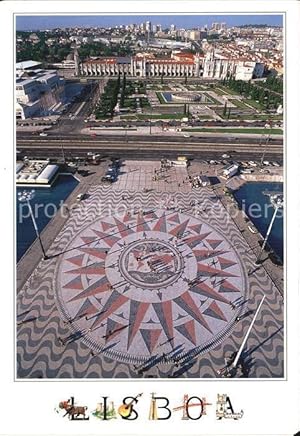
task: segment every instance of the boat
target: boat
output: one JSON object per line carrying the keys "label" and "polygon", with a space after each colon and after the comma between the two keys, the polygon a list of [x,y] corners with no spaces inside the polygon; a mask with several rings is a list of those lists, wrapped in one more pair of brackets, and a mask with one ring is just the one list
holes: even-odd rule
{"label": "boat", "polygon": [[271,204],[272,204],[274,208],[277,207],[277,208],[282,207],[283,207],[284,200],[283,199],[283,192],[275,191],[263,191],[263,194],[269,196]]}
{"label": "boat", "polygon": [[273,194],[275,195],[270,195],[270,201],[274,208],[277,207],[275,208],[283,207],[283,194]]}

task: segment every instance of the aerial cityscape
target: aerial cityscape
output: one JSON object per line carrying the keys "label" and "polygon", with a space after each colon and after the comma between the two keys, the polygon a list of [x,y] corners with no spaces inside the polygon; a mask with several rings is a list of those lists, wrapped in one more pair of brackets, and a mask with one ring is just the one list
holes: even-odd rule
{"label": "aerial cityscape", "polygon": [[284,377],[284,164],[285,105],[284,94],[284,31],[282,15],[104,16],[27,16],[17,15],[15,40],[16,192],[17,243],[16,250],[16,377],[20,379],[207,378],[267,379]]}

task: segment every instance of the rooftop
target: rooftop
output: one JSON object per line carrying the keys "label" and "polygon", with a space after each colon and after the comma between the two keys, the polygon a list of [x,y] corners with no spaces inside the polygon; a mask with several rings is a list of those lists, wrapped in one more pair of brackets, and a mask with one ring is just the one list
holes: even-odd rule
{"label": "rooftop", "polygon": [[29,61],[24,61],[16,63],[16,70],[28,69],[42,65],[41,64],[41,62],[31,61],[33,60],[27,60]]}

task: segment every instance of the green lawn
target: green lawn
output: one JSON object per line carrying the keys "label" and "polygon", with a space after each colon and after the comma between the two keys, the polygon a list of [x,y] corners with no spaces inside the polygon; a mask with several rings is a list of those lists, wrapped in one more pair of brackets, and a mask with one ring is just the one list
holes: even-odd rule
{"label": "green lawn", "polygon": [[258,103],[255,101],[251,99],[247,100],[249,99],[246,100],[247,104],[248,104],[254,108],[260,110],[264,109],[263,108],[263,106],[259,103]]}
{"label": "green lawn", "polygon": [[122,120],[136,120],[136,116],[134,115],[121,115],[120,118]]}
{"label": "green lawn", "polygon": [[220,90],[224,93],[222,94],[226,93],[225,94],[234,95],[238,95],[240,94],[235,91],[230,89],[230,88],[222,86],[223,85],[219,85],[218,88]]}
{"label": "green lawn", "polygon": [[182,113],[176,113],[172,114],[137,114],[136,117],[141,120],[147,120],[152,119],[150,120],[167,119],[180,119],[184,117],[184,114]]}
{"label": "green lawn", "polygon": [[198,119],[202,120],[203,118],[203,120],[207,119],[211,120],[209,119],[213,119],[214,118],[210,115],[202,115],[198,116]]}
{"label": "green lawn", "polygon": [[230,133],[251,134],[278,134],[282,135],[283,133],[281,129],[275,129],[253,128],[194,128],[196,129],[188,128],[184,128],[183,131],[194,132],[202,132],[223,133]]}
{"label": "green lawn", "polygon": [[[231,114],[229,120],[238,120],[236,119],[245,120],[252,120],[263,121],[272,120],[277,121],[275,120],[282,121],[283,119],[282,115],[278,115],[258,114],[252,114],[250,113],[249,115],[245,114],[246,115],[241,115]],[[227,120],[227,116],[226,114],[224,118],[222,113],[218,113],[218,115],[222,117],[226,120]]]}
{"label": "green lawn", "polygon": [[227,93],[224,92],[224,91],[219,88],[213,88],[212,91],[216,94],[221,96]]}
{"label": "green lawn", "polygon": [[250,106],[245,105],[243,101],[238,100],[234,99],[231,99],[230,102],[232,103],[237,107],[241,109],[249,109],[247,110],[252,109],[248,107]]}

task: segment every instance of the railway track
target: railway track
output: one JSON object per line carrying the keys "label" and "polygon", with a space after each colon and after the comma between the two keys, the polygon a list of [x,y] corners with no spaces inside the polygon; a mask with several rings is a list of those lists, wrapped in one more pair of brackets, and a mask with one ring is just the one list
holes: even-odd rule
{"label": "railway track", "polygon": [[[150,151],[156,151],[171,150],[184,152],[189,151],[238,152],[262,153],[264,149],[264,146],[251,143],[239,144],[217,143],[213,142],[207,143],[199,143],[185,142],[181,143],[167,142],[157,142],[150,144],[147,142],[126,141],[120,142],[110,142],[106,140],[72,140],[50,139],[46,141],[44,140],[31,140],[26,139],[17,141],[17,149],[33,149],[37,148],[48,149],[62,149],[62,145],[65,150],[72,149],[84,149],[88,150],[92,149],[99,150],[133,150],[149,152]],[[283,146],[281,145],[274,144],[268,146],[266,152],[283,155]]]}

